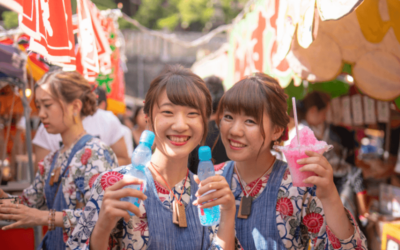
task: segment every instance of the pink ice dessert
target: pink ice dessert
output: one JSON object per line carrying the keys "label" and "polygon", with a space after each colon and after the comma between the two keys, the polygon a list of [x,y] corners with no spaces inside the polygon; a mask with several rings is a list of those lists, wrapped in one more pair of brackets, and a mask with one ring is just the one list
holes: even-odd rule
{"label": "pink ice dessert", "polygon": [[297,164],[297,160],[309,157],[305,153],[305,151],[311,151],[316,152],[322,154],[330,148],[326,142],[317,140],[313,132],[309,127],[305,126],[304,128],[299,131],[299,137],[300,145],[298,145],[297,137],[293,138],[288,146],[278,146],[277,148],[284,153],[287,160],[290,171],[292,178],[293,185],[297,187],[311,187],[314,185],[305,183],[302,181],[311,176],[315,176],[315,172],[300,172],[300,168],[304,165]]}

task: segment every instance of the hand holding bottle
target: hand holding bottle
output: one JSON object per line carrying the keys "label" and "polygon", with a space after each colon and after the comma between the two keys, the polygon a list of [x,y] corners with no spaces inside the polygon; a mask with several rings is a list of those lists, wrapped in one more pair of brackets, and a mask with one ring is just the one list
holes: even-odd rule
{"label": "hand holding bottle", "polygon": [[101,207],[99,215],[99,219],[96,225],[95,229],[99,228],[106,232],[111,233],[111,231],[115,226],[118,221],[123,217],[125,221],[129,221],[130,217],[128,211],[137,216],[142,216],[138,207],[131,203],[127,201],[119,201],[123,197],[131,197],[143,200],[147,199],[146,195],[142,192],[135,189],[123,188],[128,185],[139,185],[143,183],[143,181],[139,179],[132,177],[127,176],[105,190]]}

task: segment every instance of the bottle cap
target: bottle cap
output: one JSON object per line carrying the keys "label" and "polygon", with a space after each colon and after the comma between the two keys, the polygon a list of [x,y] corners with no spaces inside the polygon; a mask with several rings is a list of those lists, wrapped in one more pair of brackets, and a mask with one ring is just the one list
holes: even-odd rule
{"label": "bottle cap", "polygon": [[207,161],[211,160],[212,156],[210,147],[208,146],[201,146],[199,149],[198,153],[200,161]]}
{"label": "bottle cap", "polygon": [[145,143],[150,145],[150,147],[152,146],[155,138],[155,134],[151,131],[147,130],[144,130],[141,135],[140,139],[139,140],[140,143]]}

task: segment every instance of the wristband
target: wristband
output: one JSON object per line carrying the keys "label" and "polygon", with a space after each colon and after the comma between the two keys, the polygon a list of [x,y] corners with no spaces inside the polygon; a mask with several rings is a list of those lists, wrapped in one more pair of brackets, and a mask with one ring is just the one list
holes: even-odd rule
{"label": "wristband", "polygon": [[49,211],[48,224],[48,231],[53,231],[55,228],[55,211],[54,209],[50,209]]}

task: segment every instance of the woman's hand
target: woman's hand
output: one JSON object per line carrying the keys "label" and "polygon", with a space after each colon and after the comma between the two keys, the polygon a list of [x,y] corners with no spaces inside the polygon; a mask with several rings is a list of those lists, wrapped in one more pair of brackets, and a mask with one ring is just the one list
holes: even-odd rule
{"label": "woman's hand", "polygon": [[8,197],[7,193],[5,193],[1,188],[0,191],[0,198],[4,198]]}
{"label": "woman's hand", "polygon": [[339,196],[333,181],[333,170],[331,166],[327,160],[324,156],[315,152],[310,151],[304,152],[310,157],[298,160],[297,163],[305,165],[300,169],[301,172],[308,171],[313,172],[318,176],[311,176],[304,180],[304,183],[312,184],[317,186],[316,193],[317,196],[322,202],[326,200],[334,199],[336,200]]}
{"label": "woman's hand", "polygon": [[0,220],[11,220],[16,222],[12,224],[4,227],[1,229],[5,230],[17,228],[27,228],[40,225],[46,225],[49,211],[42,211],[35,208],[30,208],[22,204],[14,204],[8,203],[6,204],[0,204]]}
{"label": "woman's hand", "polygon": [[[224,177],[219,175],[214,176],[210,177],[205,180],[200,182],[198,176],[195,176],[195,181],[199,184],[199,188],[196,194],[197,200],[193,202],[193,205],[199,206],[201,208],[209,208],[215,206],[220,205],[221,212],[226,211],[236,211],[235,199],[229,185]],[[215,190],[213,193],[205,194],[211,190]]]}
{"label": "woman's hand", "polygon": [[333,170],[327,159],[320,154],[306,150],[306,153],[309,157],[297,161],[298,164],[305,164],[299,171],[311,171],[318,175],[309,177],[303,182],[317,185],[316,194],[322,204],[325,216],[326,222],[332,232],[340,239],[347,239],[353,234],[355,230],[347,216],[346,212],[336,188],[333,182]]}
{"label": "woman's hand", "polygon": [[[236,210],[235,199],[229,185],[224,177],[219,175],[214,176],[210,177],[200,183],[198,176],[194,176],[195,181],[199,184],[199,188],[196,194],[198,198],[193,204],[202,208],[209,208],[215,206],[220,205],[221,215],[220,221],[217,234],[216,241],[222,249],[234,249],[235,243],[235,222]],[[212,190],[216,190],[214,192],[206,194],[208,192]]]}
{"label": "woman's hand", "polygon": [[141,200],[147,200],[146,194],[145,196],[143,192],[130,188],[122,189],[124,186],[134,184],[134,185],[139,184],[138,185],[142,184],[142,181],[136,178],[132,177],[125,177],[119,181],[112,186],[108,187],[105,191],[99,215],[99,218],[96,224],[95,230],[101,229],[102,231],[110,233],[115,226],[118,221],[122,218],[126,221],[130,221],[130,216],[127,210],[133,213],[137,216],[142,217],[138,207],[129,202],[124,201],[120,201],[121,198],[130,196],[131,197],[135,197]]}

